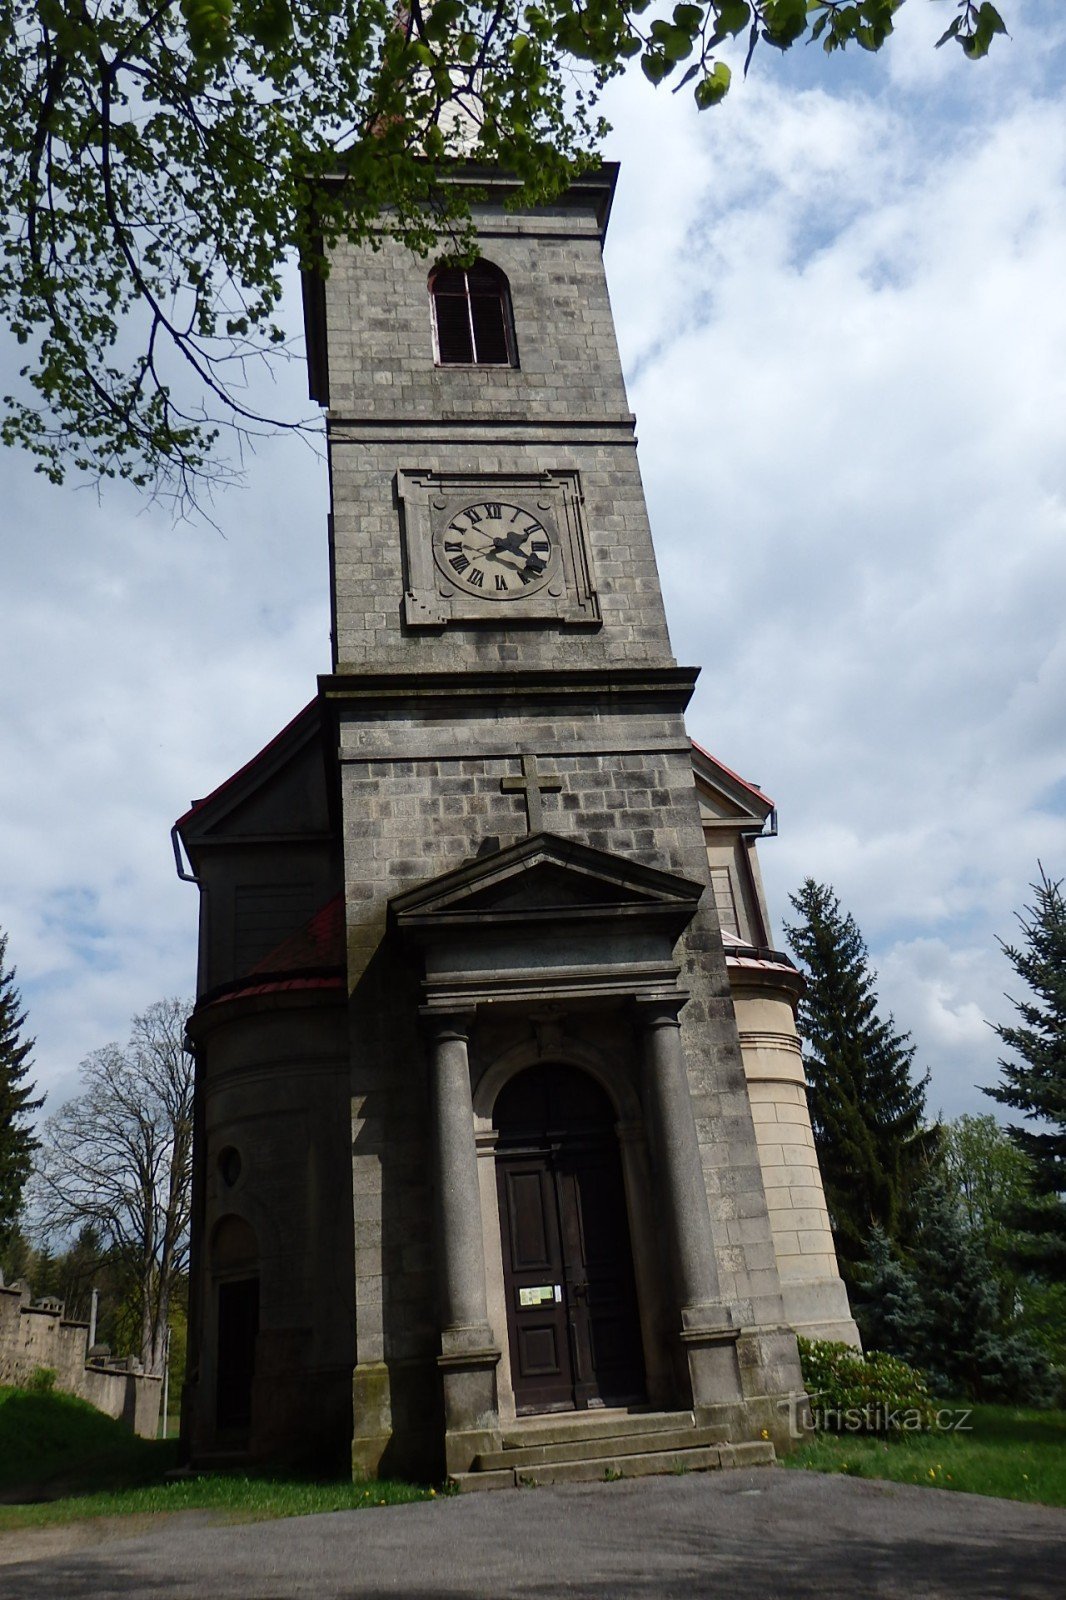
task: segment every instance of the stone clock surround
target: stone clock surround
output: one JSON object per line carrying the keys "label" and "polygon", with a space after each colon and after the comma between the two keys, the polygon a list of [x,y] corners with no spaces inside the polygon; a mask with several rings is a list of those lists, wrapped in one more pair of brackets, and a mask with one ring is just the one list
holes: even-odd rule
{"label": "stone clock surround", "polygon": [[[526,621],[540,625],[555,620],[571,625],[597,626],[601,618],[591,571],[580,484],[576,474],[553,472],[496,474],[491,478],[454,472],[441,473],[403,469],[395,475],[406,586],[402,618],[409,629],[436,630],[453,623],[478,623],[488,628],[512,630]],[[478,593],[454,570],[445,548],[446,539],[456,542],[455,527],[469,521],[468,513],[491,502],[517,513],[519,525],[540,527],[545,567],[543,577],[525,589],[511,589],[503,598],[490,587]]]}

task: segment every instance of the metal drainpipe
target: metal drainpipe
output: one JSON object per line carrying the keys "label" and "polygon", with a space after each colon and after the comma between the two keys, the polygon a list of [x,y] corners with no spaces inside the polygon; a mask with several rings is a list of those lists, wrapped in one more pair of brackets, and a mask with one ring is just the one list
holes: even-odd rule
{"label": "metal drainpipe", "polygon": [[178,826],[176,822],[171,828],[171,838],[177,874],[180,880],[195,883],[199,885],[200,881],[195,874],[184,870],[180,837],[178,833]]}

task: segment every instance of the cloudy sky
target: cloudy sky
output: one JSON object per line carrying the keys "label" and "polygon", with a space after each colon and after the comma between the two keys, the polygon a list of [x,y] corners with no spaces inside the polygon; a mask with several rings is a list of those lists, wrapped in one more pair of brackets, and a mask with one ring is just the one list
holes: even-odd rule
{"label": "cloudy sky", "polygon": [[[832,883],[869,942],[883,1000],[932,1072],[931,1110],[989,1110],[975,1085],[994,1081],[997,1047],[984,1019],[1006,1019],[1012,974],[998,949],[1041,859],[1052,875],[1066,875],[1066,450],[1066,21],[1056,0],[1002,0],[1011,35],[978,65],[931,44],[952,12],[912,0],[883,56],[763,53],[722,107],[706,113],[635,78],[611,89],[609,154],[624,164],[606,259],[677,657],[704,670],[689,722],[696,738],[776,798],[781,836],[761,847],[772,912],[780,926],[789,893],[807,875]],[[77,1064],[156,998],[192,988],[197,891],[176,879],[168,835],[172,820],[252,754],[309,698],[328,659],[325,468],[308,446],[280,437],[251,460],[246,485],[215,502],[217,526],[179,524],[120,489],[50,488],[17,456],[0,463],[6,519],[0,630],[0,919],[37,1038],[36,1075],[53,1108],[77,1088]],[[292,369],[271,403],[305,412],[302,370]]]}

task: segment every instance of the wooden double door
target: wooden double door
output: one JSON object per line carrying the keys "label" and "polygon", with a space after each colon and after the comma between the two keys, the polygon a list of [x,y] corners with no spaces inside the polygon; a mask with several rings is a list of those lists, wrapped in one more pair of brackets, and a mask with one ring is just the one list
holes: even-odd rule
{"label": "wooden double door", "polygon": [[563,1065],[538,1065],[513,1078],[498,1098],[494,1120],[498,1130],[497,1173],[512,1380],[518,1414],[631,1403],[644,1398],[645,1380],[625,1194],[612,1105],[589,1075]]}

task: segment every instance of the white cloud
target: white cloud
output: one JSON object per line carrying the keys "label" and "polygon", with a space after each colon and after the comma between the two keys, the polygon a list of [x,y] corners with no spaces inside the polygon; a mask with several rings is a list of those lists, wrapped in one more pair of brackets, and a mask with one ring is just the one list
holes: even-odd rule
{"label": "white cloud", "polygon": [[[0,654],[5,694],[4,759],[0,765],[0,920],[37,1041],[35,1077],[55,1105],[76,1088],[75,1067],[88,1052],[111,1038],[125,1038],[130,1016],[164,994],[190,992],[195,983],[196,890],[177,880],[168,836],[172,820],[261,746],[314,692],[314,678],[329,662],[324,468],[298,439],[274,440],[252,465],[247,489],[220,497],[215,507],[223,533],[202,523],[173,526],[162,508],[146,508],[122,488],[109,488],[100,499],[83,488],[52,489],[15,455],[3,463],[8,515]],[[294,367],[280,402],[297,410],[305,378]]]}
{"label": "white cloud", "polygon": [[[615,296],[642,438],[642,461],[677,654],[705,667],[691,722],[698,737],[771,791],[781,804],[782,838],[762,851],[775,911],[786,911],[786,892],[808,874],[832,882],[867,934],[886,999],[934,1069],[932,1101],[951,1111],[987,1108],[972,1086],[995,1078],[995,1039],[981,1021],[1003,961],[995,944],[1034,871],[1037,856],[1066,865],[1066,825],[1041,800],[1063,775],[1066,704],[1061,614],[1066,578],[1066,476],[1061,437],[1066,341],[1060,265],[1066,257],[1066,143],[1061,102],[1034,92],[1027,67],[1007,94],[1008,62],[974,72],[942,51],[931,78],[893,66],[865,91],[835,94],[831,66],[814,89],[761,77],[685,134],[685,229],[648,229],[641,192],[627,193],[630,142],[650,166],[657,105],[627,84],[618,120],[623,176],[610,249],[625,265]],[[644,277],[669,289],[628,312]],[[937,85],[949,70],[953,118],[941,116]]]}

